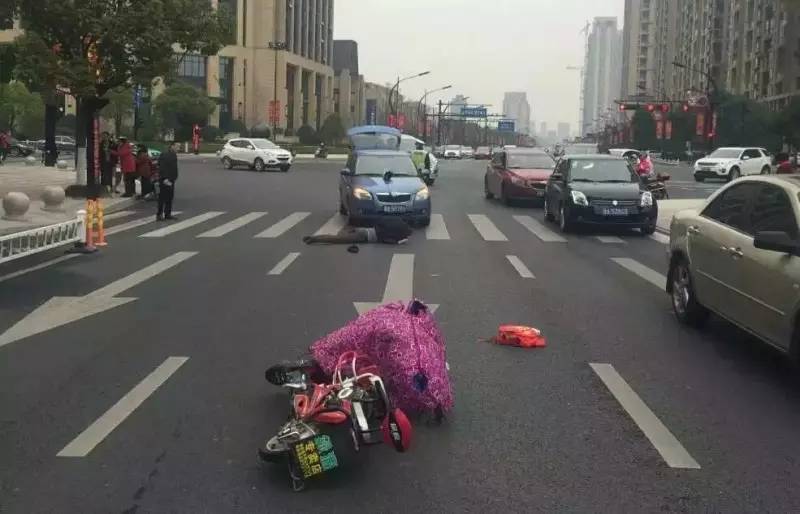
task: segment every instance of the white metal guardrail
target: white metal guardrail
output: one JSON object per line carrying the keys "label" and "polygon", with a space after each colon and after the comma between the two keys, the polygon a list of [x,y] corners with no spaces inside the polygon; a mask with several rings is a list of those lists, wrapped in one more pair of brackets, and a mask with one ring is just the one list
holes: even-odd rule
{"label": "white metal guardrail", "polygon": [[60,223],[2,236],[0,236],[0,264],[48,250],[67,244],[85,240],[85,211],[79,211],[74,219]]}

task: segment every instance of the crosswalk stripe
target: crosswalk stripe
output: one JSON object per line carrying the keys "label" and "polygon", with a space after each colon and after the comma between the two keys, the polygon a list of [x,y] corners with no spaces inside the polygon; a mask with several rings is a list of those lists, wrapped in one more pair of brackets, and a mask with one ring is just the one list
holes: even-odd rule
{"label": "crosswalk stripe", "polygon": [[171,224],[166,227],[138,236],[144,238],[161,238],[179,231],[184,230],[224,214],[224,212],[212,211],[175,223]]}
{"label": "crosswalk stripe", "polygon": [[301,222],[312,213],[307,212],[295,212],[270,227],[266,230],[256,235],[255,238],[277,238]]}
{"label": "crosswalk stripe", "polygon": [[169,357],[100,417],[73,440],[56,455],[60,457],[85,457],[134,411],[162,385],[187,361],[189,357]]}
{"label": "crosswalk stripe", "polygon": [[449,240],[451,239],[442,214],[432,214],[431,217],[430,224],[426,230],[426,238],[430,240]]}
{"label": "crosswalk stripe", "polygon": [[[111,235],[136,228],[155,222],[156,218],[154,213],[152,215],[134,220],[105,229],[105,235],[107,236]],[[181,214],[180,210],[173,213],[173,214],[177,215]]]}
{"label": "crosswalk stripe", "polygon": [[670,237],[667,235],[657,232],[656,232],[649,236],[649,237],[654,240],[660,243],[665,244],[669,244],[670,242]]}
{"label": "crosswalk stripe", "polygon": [[504,242],[508,241],[507,237],[503,234],[489,218],[485,215],[469,214],[468,217],[484,240],[489,241],[495,241]]}
{"label": "crosswalk stripe", "polygon": [[324,224],[314,235],[337,235],[347,224],[346,218],[341,215],[337,213]]}
{"label": "crosswalk stripe", "polygon": [[607,244],[625,244],[624,240],[616,236],[596,236],[598,240],[602,243]]}
{"label": "crosswalk stripe", "polygon": [[130,216],[136,213],[136,211],[125,210],[113,212],[103,216],[104,220],[112,220],[125,217]]}
{"label": "crosswalk stripe", "polygon": [[268,214],[266,212],[252,212],[197,236],[199,238],[219,238],[252,222]]}
{"label": "crosswalk stripe", "polygon": [[611,260],[637,275],[641,278],[654,285],[658,288],[663,290],[666,286],[667,280],[666,276],[659,273],[633,259],[627,258],[612,258]]}
{"label": "crosswalk stripe", "polygon": [[279,275],[283,273],[301,254],[297,252],[291,252],[286,257],[276,264],[274,268],[268,272],[268,275]]}
{"label": "crosswalk stripe", "polygon": [[507,255],[506,257],[511,264],[522,278],[533,279],[535,278],[534,274],[530,271],[526,265],[517,256],[513,255]]}
{"label": "crosswalk stripe", "polygon": [[530,216],[515,215],[513,218],[541,240],[545,242],[557,242],[564,243],[568,241],[565,238],[557,234],[539,222],[535,220]]}

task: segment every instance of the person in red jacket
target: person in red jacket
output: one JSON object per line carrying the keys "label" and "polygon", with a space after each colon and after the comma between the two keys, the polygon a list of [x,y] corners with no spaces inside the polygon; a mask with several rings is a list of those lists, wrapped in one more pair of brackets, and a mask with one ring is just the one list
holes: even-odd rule
{"label": "person in red jacket", "polygon": [[112,153],[119,158],[120,166],[124,178],[125,188],[125,193],[121,196],[126,197],[130,197],[134,196],[135,192],[136,164],[136,159],[134,155],[133,148],[125,136],[119,138],[120,142],[118,148]]}

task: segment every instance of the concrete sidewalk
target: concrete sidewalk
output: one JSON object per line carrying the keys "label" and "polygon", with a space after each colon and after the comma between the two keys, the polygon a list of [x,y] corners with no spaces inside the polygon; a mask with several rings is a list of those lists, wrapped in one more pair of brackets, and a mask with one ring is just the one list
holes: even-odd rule
{"label": "concrete sidewalk", "polygon": [[676,199],[674,200],[662,200],[658,201],[659,212],[657,224],[657,229],[661,232],[669,234],[671,221],[675,213],[687,209],[693,209],[698,207],[704,203],[705,199]]}
{"label": "concrete sidewalk", "polygon": [[[62,222],[75,218],[77,211],[84,208],[86,203],[83,199],[66,198],[59,212],[43,210],[44,204],[41,198],[44,188],[48,186],[58,186],[64,188],[75,183],[75,173],[74,169],[61,170],[54,167],[46,167],[39,164],[28,166],[23,163],[6,163],[0,167],[0,199],[10,192],[22,192],[30,198],[30,207],[23,220],[7,220],[0,217],[0,236]],[[112,197],[102,199],[104,211],[108,213],[126,208],[137,201],[133,198]]]}

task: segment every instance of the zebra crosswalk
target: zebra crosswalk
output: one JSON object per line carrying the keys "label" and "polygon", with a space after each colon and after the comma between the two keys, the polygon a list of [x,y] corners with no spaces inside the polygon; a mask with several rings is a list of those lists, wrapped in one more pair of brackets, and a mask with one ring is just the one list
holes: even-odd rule
{"label": "zebra crosswalk", "polygon": [[[181,214],[179,220],[162,224],[155,224],[155,216],[135,218],[135,212],[126,211],[107,218],[110,222],[106,228],[106,234],[111,235],[144,227],[148,229],[138,235],[139,238],[156,240],[174,236],[213,240],[229,237],[264,239],[310,235],[335,235],[347,226],[346,217],[333,213],[301,211],[277,214],[261,211],[239,213],[220,211],[212,211]],[[527,237],[543,243],[563,244],[580,240],[590,240],[606,245],[625,245],[631,240],[641,240],[639,236],[628,238],[623,234],[617,235],[561,234],[555,226],[536,219],[532,215],[500,214],[447,214],[436,213],[431,215],[430,224],[414,238],[444,243],[469,238],[500,245]],[[654,233],[648,240],[664,245],[669,245],[669,235]]]}

